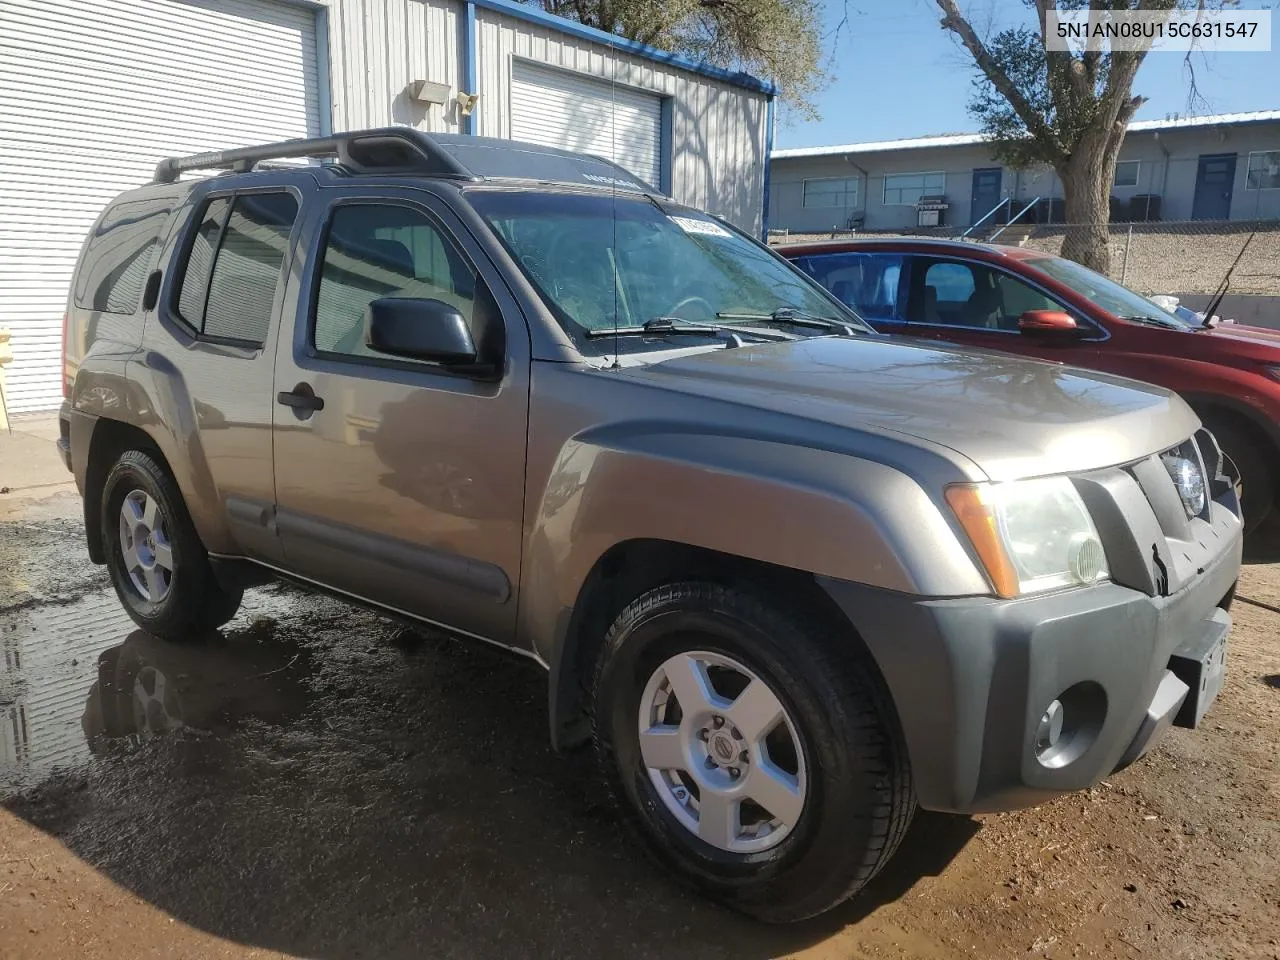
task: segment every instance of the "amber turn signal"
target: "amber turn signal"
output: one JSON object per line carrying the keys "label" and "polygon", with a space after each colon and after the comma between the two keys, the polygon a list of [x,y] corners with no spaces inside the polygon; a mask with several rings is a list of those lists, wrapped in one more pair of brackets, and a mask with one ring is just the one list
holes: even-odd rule
{"label": "amber turn signal", "polygon": [[985,500],[980,486],[954,485],[946,489],[945,496],[973,545],[997,594],[1005,599],[1019,596],[1019,578],[1004,546],[993,507]]}

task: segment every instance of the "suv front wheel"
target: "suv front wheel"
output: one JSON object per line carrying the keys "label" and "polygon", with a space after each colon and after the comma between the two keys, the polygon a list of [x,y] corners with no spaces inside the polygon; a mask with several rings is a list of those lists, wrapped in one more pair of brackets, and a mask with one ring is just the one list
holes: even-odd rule
{"label": "suv front wheel", "polygon": [[658,860],[701,892],[770,923],[794,921],[823,912],[862,888],[889,859],[905,832],[915,808],[908,765],[891,704],[875,666],[856,639],[823,620],[761,601],[744,589],[688,581],[651,590],[632,602],[617,618],[607,636],[595,678],[594,721],[598,758],[616,799],[631,809],[633,824]]}
{"label": "suv front wheel", "polygon": [[107,565],[114,587],[127,612],[138,625],[160,638],[177,643],[201,638],[233,618],[240,604],[243,591],[225,588],[215,576],[207,554],[193,526],[177,485],[165,468],[146,452],[131,449],[119,457],[104,484],[101,514],[101,532],[107,555]]}

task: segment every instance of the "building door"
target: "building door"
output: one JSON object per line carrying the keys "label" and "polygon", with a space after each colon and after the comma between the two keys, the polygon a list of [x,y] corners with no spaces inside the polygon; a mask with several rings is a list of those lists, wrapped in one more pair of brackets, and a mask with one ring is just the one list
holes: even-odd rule
{"label": "building door", "polygon": [[662,189],[664,157],[661,97],[584,75],[552,69],[517,60],[512,64],[510,139],[606,157],[655,187]]}
{"label": "building door", "polygon": [[0,141],[3,145],[4,185],[0,198],[0,321],[12,328],[14,361],[8,372],[8,404],[11,412],[56,407],[61,400],[60,340],[68,287],[79,249],[102,209],[114,196],[149,180],[160,158],[319,134],[321,130],[315,10],[309,5],[262,0],[215,3],[174,0],[4,0],[0,3],[4,52],[0,57]]}
{"label": "building door", "polygon": [[[970,224],[975,223],[993,209],[1001,201],[1002,167],[978,168],[973,170],[970,216]],[[987,222],[1004,223],[1007,219],[1007,213],[1003,211]]]}
{"label": "building door", "polygon": [[1236,154],[1200,155],[1193,205],[1192,218],[1208,220],[1229,219],[1237,158]]}

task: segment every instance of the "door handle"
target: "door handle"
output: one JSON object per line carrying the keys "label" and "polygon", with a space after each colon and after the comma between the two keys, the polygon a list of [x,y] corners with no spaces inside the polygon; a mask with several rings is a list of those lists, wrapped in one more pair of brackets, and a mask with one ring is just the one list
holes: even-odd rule
{"label": "door handle", "polygon": [[324,406],[324,400],[315,394],[313,389],[307,382],[299,382],[292,391],[283,391],[278,393],[277,400],[281,404],[292,408],[297,415],[304,418],[313,412],[323,410]]}

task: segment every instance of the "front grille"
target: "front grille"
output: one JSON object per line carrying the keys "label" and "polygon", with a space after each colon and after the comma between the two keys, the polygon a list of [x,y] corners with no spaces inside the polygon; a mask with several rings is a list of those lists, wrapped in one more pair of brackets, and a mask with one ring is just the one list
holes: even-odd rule
{"label": "front grille", "polygon": [[[1156,596],[1173,595],[1204,573],[1210,563],[1238,540],[1240,529],[1237,473],[1209,431],[1202,429],[1182,443],[1129,464],[1073,476],[1073,481],[1091,514],[1105,550],[1113,582]],[[1172,453],[1200,464],[1207,486],[1206,503],[1199,516],[1189,518],[1175,483],[1162,458]]]}
{"label": "front grille", "polygon": [[1199,465],[1203,473],[1204,468],[1197,445],[1193,440],[1189,439],[1180,444],[1132,464],[1125,468],[1138,485],[1155,515],[1161,529],[1166,536],[1185,540],[1189,535],[1189,519],[1173,480],[1164,464],[1164,458],[1170,455],[1188,459]]}

